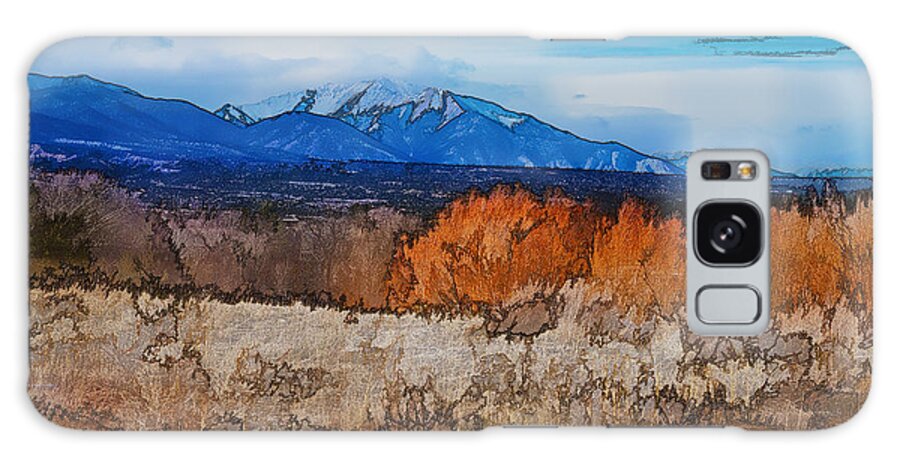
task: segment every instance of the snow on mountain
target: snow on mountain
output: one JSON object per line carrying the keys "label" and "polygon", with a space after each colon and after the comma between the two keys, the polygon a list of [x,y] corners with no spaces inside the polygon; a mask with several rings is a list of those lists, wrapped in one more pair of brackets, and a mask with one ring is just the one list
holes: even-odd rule
{"label": "snow on mountain", "polygon": [[229,103],[227,103],[214,112],[215,115],[227,121],[240,126],[245,127],[255,123],[257,121],[239,108]]}
{"label": "snow on mountain", "polygon": [[679,169],[663,160],[647,156],[617,142],[597,142],[584,139],[545,123],[529,115],[508,110],[496,104],[477,98],[449,94],[448,98],[461,108],[462,113],[446,123],[438,123],[425,117],[412,126],[431,124],[417,132],[426,135],[421,139],[407,139],[416,145],[412,150],[432,162],[456,164],[529,166],[615,171],[645,172],[661,174],[679,173]]}
{"label": "snow on mountain", "polygon": [[411,120],[415,120],[427,111],[438,111],[443,109],[443,97],[446,92],[433,87],[426,87],[383,78],[346,84],[326,84],[316,88],[297,92],[291,92],[271,97],[256,103],[241,105],[237,107],[255,120],[260,120],[288,112],[305,112],[340,119],[353,125],[365,133],[377,128],[379,116],[401,106],[412,104]]}
{"label": "snow on mountain", "polygon": [[255,118],[271,117],[275,111],[312,113],[341,120],[380,142],[403,161],[456,164],[555,167],[665,173],[677,173],[682,170],[661,159],[646,156],[615,142],[604,143],[585,140],[544,123],[529,115],[509,110],[495,103],[474,97],[460,95],[447,90],[384,79],[378,79],[346,84],[327,84],[314,89],[280,95],[240,108]]}
{"label": "snow on mountain", "polygon": [[413,101],[416,95],[424,91],[424,87],[387,79],[377,79],[345,84],[326,84],[316,88],[276,95],[254,103],[236,106],[242,111],[257,121],[289,112],[305,112],[332,117],[339,117],[368,113],[379,108],[392,108]]}
{"label": "snow on mountain", "polygon": [[306,96],[306,91],[299,91],[286,93],[270,97],[255,103],[249,104],[237,105],[237,108],[255,120],[258,121],[292,111]]}
{"label": "snow on mountain", "polygon": [[455,96],[454,101],[461,105],[461,110],[474,112],[499,123],[508,129],[512,129],[526,121],[526,116],[505,109],[493,103],[480,99],[472,97]]}

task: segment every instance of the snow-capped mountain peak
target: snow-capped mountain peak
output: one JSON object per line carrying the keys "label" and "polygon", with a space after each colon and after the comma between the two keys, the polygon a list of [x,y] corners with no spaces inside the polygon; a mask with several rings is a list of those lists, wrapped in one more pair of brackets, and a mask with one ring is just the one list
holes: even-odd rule
{"label": "snow-capped mountain peak", "polygon": [[[351,94],[344,93],[345,98],[339,100],[341,106],[333,110],[330,114],[337,117],[342,116],[344,112],[351,114],[366,114],[394,108],[407,104],[415,100],[417,95],[425,89],[421,87],[406,83],[383,78],[359,83],[350,86],[349,90]],[[357,90],[361,86],[365,87],[361,90]]]}
{"label": "snow-capped mountain peak", "polygon": [[365,133],[372,134],[382,129],[381,117],[395,111],[403,112],[406,123],[412,124],[429,112],[440,114],[438,130],[464,111],[454,99],[450,91],[386,78],[380,78],[349,83],[330,83],[306,90],[287,93],[268,98],[257,103],[241,105],[237,108],[256,121],[291,112],[304,112],[339,119],[355,127]]}
{"label": "snow-capped mountain peak", "polygon": [[250,120],[257,121],[290,112],[305,112],[340,119],[369,134],[381,129],[380,118],[398,109],[409,106],[404,115],[407,123],[413,123],[429,112],[435,112],[441,115],[439,125],[434,129],[439,130],[453,119],[466,112],[476,113],[494,121],[511,130],[526,120],[528,116],[508,110],[494,103],[477,98],[458,95],[448,90],[384,78],[347,83],[328,83],[315,88],[287,93],[271,97],[256,103],[241,105],[233,108],[247,115]]}
{"label": "snow-capped mountain peak", "polygon": [[452,164],[531,166],[662,173],[667,174],[681,172],[679,168],[661,159],[646,156],[616,142],[597,142],[583,139],[547,124],[526,113],[517,112],[485,99],[458,94],[448,90],[382,78],[349,83],[330,83],[306,90],[279,95],[253,104],[236,107],[254,121],[267,121],[280,115],[305,113],[340,121],[353,127],[393,154],[396,160],[403,161]]}
{"label": "snow-capped mountain peak", "polygon": [[241,105],[238,108],[257,121],[288,112],[305,112],[342,119],[366,117],[370,124],[365,127],[357,127],[365,131],[377,125],[378,116],[399,107],[412,104],[411,120],[415,120],[427,111],[438,111],[443,108],[446,91],[432,87],[428,87],[385,78],[340,84],[330,83],[314,88],[295,92],[290,92],[265,99],[256,103]]}

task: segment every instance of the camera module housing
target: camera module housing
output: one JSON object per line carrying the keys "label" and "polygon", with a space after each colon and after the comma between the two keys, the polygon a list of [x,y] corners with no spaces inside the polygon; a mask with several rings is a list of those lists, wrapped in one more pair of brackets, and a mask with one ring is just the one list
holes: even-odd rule
{"label": "camera module housing", "polygon": [[751,336],[761,334],[769,324],[770,270],[770,188],[771,172],[766,155],[756,150],[728,150],[716,149],[696,151],[689,157],[685,171],[686,183],[685,208],[686,250],[686,305],[688,324],[693,332],[702,336]]}

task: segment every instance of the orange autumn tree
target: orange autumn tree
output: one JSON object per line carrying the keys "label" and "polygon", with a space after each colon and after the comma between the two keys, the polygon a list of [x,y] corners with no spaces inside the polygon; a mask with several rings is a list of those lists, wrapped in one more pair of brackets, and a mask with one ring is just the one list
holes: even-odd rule
{"label": "orange autumn tree", "polygon": [[590,281],[598,291],[602,292],[623,315],[631,311],[640,322],[644,320],[653,312],[666,316],[671,315],[684,305],[685,239],[683,221],[679,218],[662,218],[649,206],[633,198],[627,200],[620,206],[615,222],[607,221],[597,230],[593,245]]}
{"label": "orange autumn tree", "polygon": [[846,201],[843,197],[833,194],[826,197],[823,205],[817,205],[807,214],[802,214],[794,204],[784,209],[772,208],[770,212],[771,230],[772,307],[776,310],[787,311],[807,310],[814,306],[830,308],[840,304],[842,298],[848,298],[853,304],[869,306],[872,286],[872,212],[870,203],[861,201],[852,214],[847,212]]}
{"label": "orange autumn tree", "polygon": [[499,305],[518,289],[530,285],[549,291],[558,288],[568,280],[588,273],[592,238],[598,221],[589,204],[578,203],[557,191],[547,192],[542,199],[520,186],[496,186],[487,195],[473,190],[468,196],[456,200],[440,213],[433,227],[421,237],[407,238],[399,248],[391,265],[388,282],[388,306],[400,312],[423,312],[435,307],[461,314],[476,314],[482,305]]}

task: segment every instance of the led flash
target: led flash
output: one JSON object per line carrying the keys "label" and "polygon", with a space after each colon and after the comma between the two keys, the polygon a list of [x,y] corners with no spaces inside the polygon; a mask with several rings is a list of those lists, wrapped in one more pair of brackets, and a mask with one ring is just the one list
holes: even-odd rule
{"label": "led flash", "polygon": [[756,174],[756,167],[755,163],[749,162],[740,162],[737,167],[737,171],[738,177],[742,180],[751,180],[755,178]]}

